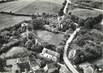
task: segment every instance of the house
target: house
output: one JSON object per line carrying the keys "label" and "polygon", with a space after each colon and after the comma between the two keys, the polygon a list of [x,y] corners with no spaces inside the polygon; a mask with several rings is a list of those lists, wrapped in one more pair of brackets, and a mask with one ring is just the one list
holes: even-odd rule
{"label": "house", "polygon": [[18,73],[25,72],[25,70],[28,71],[30,71],[29,58],[27,57],[23,57],[25,58],[19,58],[11,59],[7,59],[6,64],[8,66],[11,73]]}
{"label": "house", "polygon": [[59,60],[60,56],[60,54],[54,51],[44,48],[42,51],[42,53],[40,53],[40,57],[47,59],[45,60],[50,60],[56,62]]}
{"label": "house", "polygon": [[94,68],[91,66],[93,65],[88,62],[83,62],[85,63],[82,63],[78,66],[83,69],[83,73],[94,73]]}

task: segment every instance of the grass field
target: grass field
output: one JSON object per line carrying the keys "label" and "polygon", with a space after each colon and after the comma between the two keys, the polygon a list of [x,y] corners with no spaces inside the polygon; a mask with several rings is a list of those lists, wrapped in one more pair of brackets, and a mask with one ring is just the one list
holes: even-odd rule
{"label": "grass field", "polygon": [[[77,8],[71,11],[74,15],[75,15],[79,17],[84,19],[91,16],[96,16],[100,14],[101,12],[96,11],[92,10],[85,9]],[[103,14],[103,13],[102,12],[102,14]]]}
{"label": "grass field", "polygon": [[37,1],[35,2],[34,2],[26,7],[25,7],[22,9],[16,12],[17,13],[31,14],[40,13],[44,13],[42,12],[53,14],[57,14],[59,10],[61,7],[61,5],[56,3],[54,3],[43,1]]}
{"label": "grass field", "polygon": [[0,14],[0,29],[11,26],[12,25],[18,24],[20,22],[24,20],[30,20],[30,18],[26,17],[20,17],[18,16],[19,17],[15,16],[8,15]]}

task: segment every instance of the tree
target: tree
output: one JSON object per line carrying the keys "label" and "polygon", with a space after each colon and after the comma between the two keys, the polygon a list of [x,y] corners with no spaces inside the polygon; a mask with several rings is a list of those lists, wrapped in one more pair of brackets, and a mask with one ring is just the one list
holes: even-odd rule
{"label": "tree", "polygon": [[101,46],[97,46],[93,47],[89,45],[88,45],[83,49],[77,49],[76,52],[75,56],[71,58],[72,62],[75,64],[76,64],[86,61],[90,61],[98,58],[102,56],[102,47]]}

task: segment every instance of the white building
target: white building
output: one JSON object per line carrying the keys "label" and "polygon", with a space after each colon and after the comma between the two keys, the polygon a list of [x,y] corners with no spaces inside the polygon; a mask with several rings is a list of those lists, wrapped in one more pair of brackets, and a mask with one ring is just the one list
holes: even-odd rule
{"label": "white building", "polygon": [[48,60],[50,60],[56,62],[59,60],[60,54],[54,51],[44,48],[42,52],[41,54],[40,52],[40,56]]}

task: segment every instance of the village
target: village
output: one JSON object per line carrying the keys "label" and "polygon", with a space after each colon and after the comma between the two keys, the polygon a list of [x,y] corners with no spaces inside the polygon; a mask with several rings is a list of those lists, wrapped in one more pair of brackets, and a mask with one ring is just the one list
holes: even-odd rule
{"label": "village", "polygon": [[[4,15],[19,16],[25,16],[23,21],[23,18],[19,23],[11,25],[12,26],[5,27],[0,30],[0,73],[102,73],[103,71],[103,22],[103,13],[102,15],[103,10],[86,6],[82,6],[78,4],[75,4],[68,0],[64,0],[58,14],[53,14],[42,12],[44,13],[27,14],[20,14],[16,13],[16,8],[15,6],[14,11],[10,11],[5,8],[0,10],[0,14]],[[82,18],[78,16],[75,15],[71,10],[75,8],[76,7],[81,7],[85,9],[92,10],[100,12],[98,15],[94,16],[90,16],[86,18]],[[25,21],[26,17],[29,17],[29,19]],[[30,4],[28,3],[23,6]]]}

